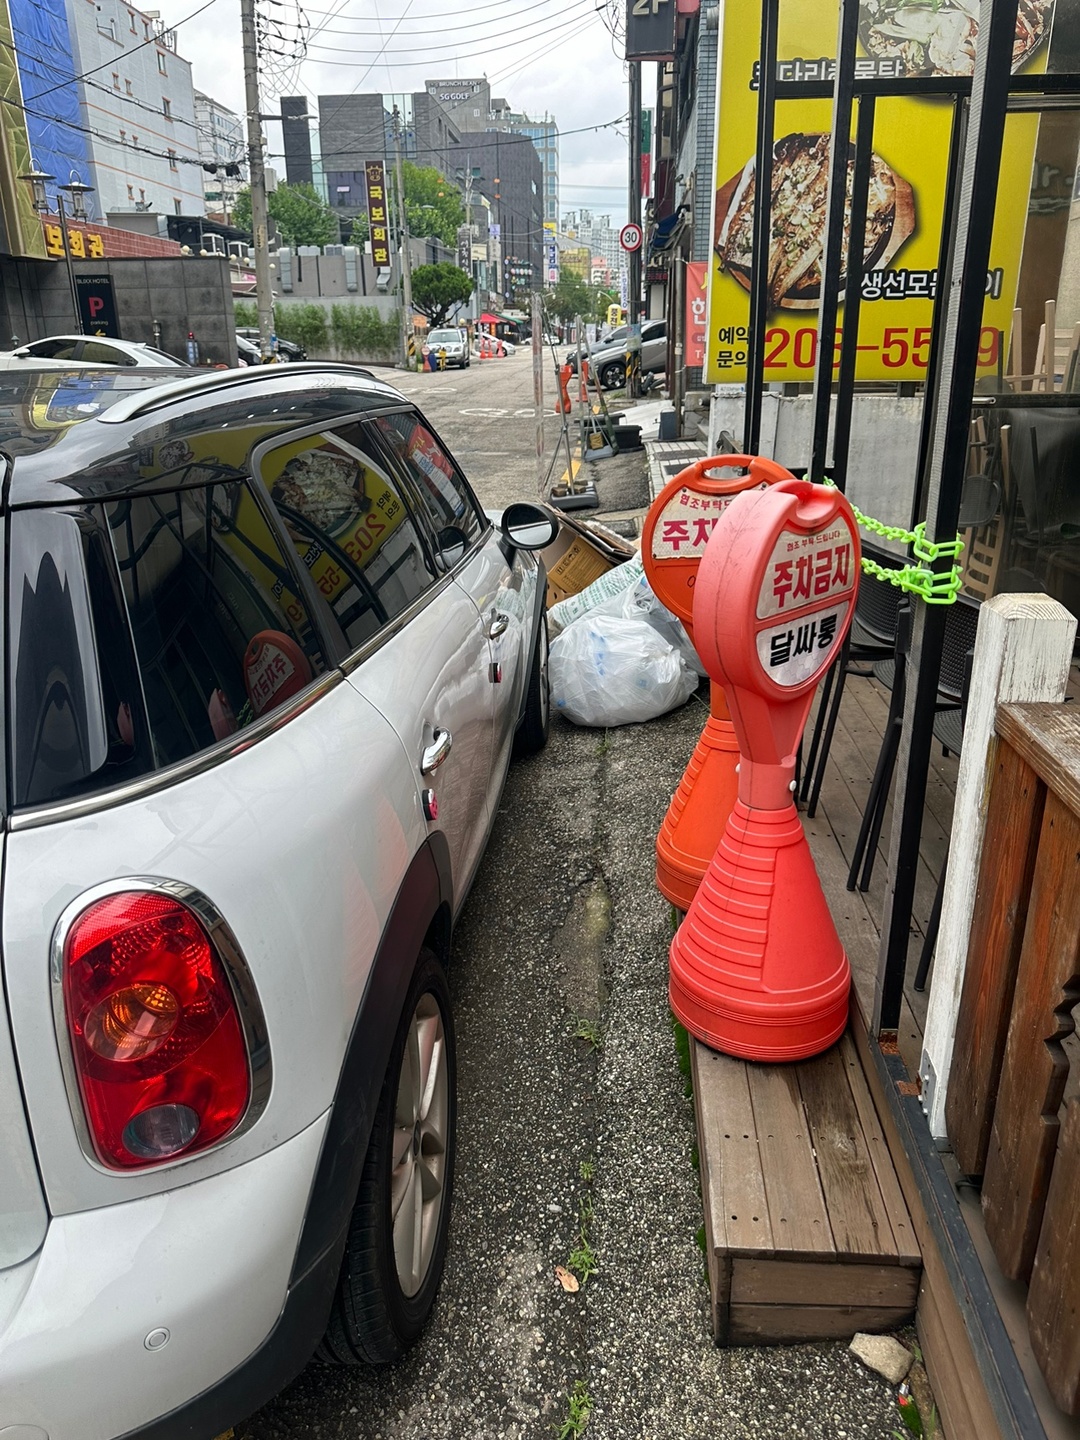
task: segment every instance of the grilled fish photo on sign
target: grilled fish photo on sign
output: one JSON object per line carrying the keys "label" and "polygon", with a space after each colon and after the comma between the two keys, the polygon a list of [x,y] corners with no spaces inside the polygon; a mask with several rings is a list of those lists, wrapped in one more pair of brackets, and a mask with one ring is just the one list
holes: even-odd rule
{"label": "grilled fish photo on sign", "polygon": [[[901,59],[905,76],[941,77],[973,74],[978,27],[979,0],[861,0],[859,37],[868,55],[882,59]],[[1012,63],[1014,73],[1031,57],[1049,34],[1055,0],[1019,0]]]}
{"label": "grilled fish photo on sign", "polygon": [[[769,309],[817,309],[820,301],[831,137],[826,133],[807,134],[795,132],[775,141],[773,152],[770,243],[767,264]],[[915,202],[911,185],[874,152],[870,173],[863,264],[865,270],[884,267],[915,230]],[[750,290],[753,255],[753,216],[756,190],[755,157],[751,158],[716,194],[716,250],[723,266],[741,286]],[[845,284],[854,160],[852,145],[847,168],[847,194],[840,285]]]}

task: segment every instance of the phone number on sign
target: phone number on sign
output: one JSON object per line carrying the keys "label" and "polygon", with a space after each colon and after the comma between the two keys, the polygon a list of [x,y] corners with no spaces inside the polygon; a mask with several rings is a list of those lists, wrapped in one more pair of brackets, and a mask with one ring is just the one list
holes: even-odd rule
{"label": "phone number on sign", "polygon": [[[909,367],[925,370],[928,366],[932,328],[926,327],[886,327],[879,343],[859,343],[857,352],[878,355],[883,368],[900,370]],[[766,330],[765,340],[764,369],[814,370],[817,361],[818,337],[816,328],[804,327],[794,331],[773,327]],[[978,354],[978,367],[984,369],[998,364],[1002,333],[994,327],[982,327]],[[747,353],[745,348],[720,350],[717,363],[721,369],[746,363]],[[833,369],[839,368],[842,329],[837,329],[834,350]]]}
{"label": "phone number on sign", "polygon": [[[900,369],[910,365],[924,369],[928,366],[932,328],[927,327],[886,327],[880,343],[859,343],[856,348],[859,353],[879,354],[884,368]],[[766,369],[790,365],[800,369],[813,369],[817,362],[818,337],[816,328],[807,327],[791,332],[777,327],[766,330],[764,365]],[[985,327],[981,330],[978,357],[980,369],[997,364],[1001,334],[995,327]],[[833,367],[839,367],[842,329],[837,329]]]}

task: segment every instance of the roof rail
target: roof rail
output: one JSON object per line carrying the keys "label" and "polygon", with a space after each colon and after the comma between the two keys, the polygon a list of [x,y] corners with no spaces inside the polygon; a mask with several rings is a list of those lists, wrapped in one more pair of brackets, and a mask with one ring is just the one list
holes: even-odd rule
{"label": "roof rail", "polygon": [[330,373],[388,384],[370,371],[361,367],[335,362],[293,362],[286,366],[274,367],[272,371],[265,367],[251,367],[212,371],[155,386],[124,397],[95,418],[100,422],[110,424],[122,423],[188,397],[249,384],[258,379],[286,379],[290,373]]}

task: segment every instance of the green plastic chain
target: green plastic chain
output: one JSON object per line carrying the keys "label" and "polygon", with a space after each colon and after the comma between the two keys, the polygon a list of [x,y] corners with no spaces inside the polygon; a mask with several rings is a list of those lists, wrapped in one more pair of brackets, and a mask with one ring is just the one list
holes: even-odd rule
{"label": "green plastic chain", "polygon": [[[885,539],[910,545],[917,564],[910,564],[897,568],[884,567],[864,555],[861,561],[862,571],[878,580],[894,585],[906,592],[916,595],[928,604],[946,605],[954,603],[962,585],[962,570],[957,562],[963,549],[963,542],[959,535],[954,541],[932,542],[926,539],[924,522],[917,525],[913,531],[885,524],[862,513],[856,506],[851,505],[854,516],[861,527]],[[936,572],[929,568],[939,558],[951,558],[954,562],[951,571]],[[834,488],[836,483],[826,477],[823,483]]]}

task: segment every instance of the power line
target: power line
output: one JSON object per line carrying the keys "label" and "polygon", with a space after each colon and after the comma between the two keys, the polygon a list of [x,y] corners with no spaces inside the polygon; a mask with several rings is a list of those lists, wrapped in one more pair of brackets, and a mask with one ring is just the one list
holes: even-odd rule
{"label": "power line", "polygon": [[[409,39],[422,39],[426,33],[441,35],[479,27],[489,26],[490,22],[480,21],[461,26],[441,26],[433,32],[409,32]],[[522,25],[508,29],[500,26],[498,33],[499,38],[538,25],[545,24],[550,17],[546,16],[538,16]],[[332,29],[326,28],[323,33],[351,36],[358,38],[379,33],[355,28],[341,29]],[[540,0],[539,4],[530,5],[521,10],[507,14],[503,18],[509,20],[538,9],[552,2],[552,0]],[[388,53],[409,53],[405,50],[395,50]],[[452,46],[423,47],[445,49]],[[592,0],[588,0],[589,8],[593,9]],[[451,45],[458,43],[473,43],[469,42],[451,42]],[[409,46],[408,50],[414,50],[416,46]]]}
{"label": "power line", "polygon": [[[456,60],[478,59],[526,44],[537,36],[533,35],[501,45],[487,46],[482,49],[464,54],[458,53],[451,57]],[[557,31],[564,31],[579,24],[583,30],[592,22],[596,12],[591,10],[582,26],[580,14],[555,26],[548,27],[547,34]],[[391,62],[394,68],[429,68],[433,61],[423,57],[415,60]],[[336,61],[319,57],[312,62],[322,66],[336,66],[355,68],[357,62],[353,60]],[[365,73],[365,77],[386,54],[385,46],[378,54]],[[390,54],[418,53],[411,46],[408,51],[395,51]],[[564,34],[551,48],[555,48],[569,36]],[[432,52],[453,47],[429,47]],[[328,49],[333,47],[315,47],[321,49]]]}

